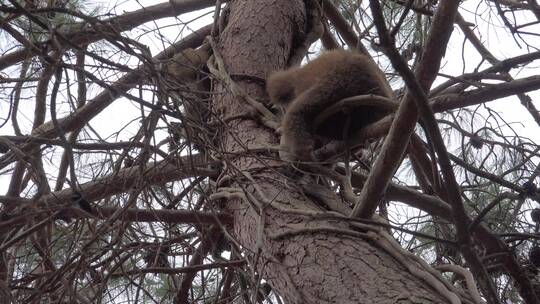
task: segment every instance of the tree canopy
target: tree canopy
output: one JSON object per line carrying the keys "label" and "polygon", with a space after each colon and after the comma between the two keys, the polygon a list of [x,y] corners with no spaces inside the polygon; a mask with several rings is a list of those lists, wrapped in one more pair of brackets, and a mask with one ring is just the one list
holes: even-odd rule
{"label": "tree canopy", "polygon": [[[133,1],[99,4],[82,0],[25,1],[9,0],[0,3],[0,232],[0,294],[2,303],[517,303],[539,303],[540,231],[540,131],[540,112],[536,109],[540,77],[538,72],[540,7],[535,0],[454,1],[450,0],[252,0],[173,0],[156,4]],[[274,72],[304,65],[328,50],[342,48],[366,55],[384,74],[390,96],[348,96],[313,119],[318,122],[336,113],[353,113],[367,102],[382,100],[391,106],[390,114],[343,140],[314,139],[313,163],[280,160],[280,122],[288,109],[271,104],[265,89],[267,77]]]}

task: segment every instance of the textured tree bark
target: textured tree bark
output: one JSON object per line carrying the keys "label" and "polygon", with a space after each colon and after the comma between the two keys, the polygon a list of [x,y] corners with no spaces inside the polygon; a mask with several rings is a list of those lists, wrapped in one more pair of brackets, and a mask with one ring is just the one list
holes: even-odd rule
{"label": "textured tree bark", "polygon": [[[255,265],[258,272],[287,303],[446,303],[450,302],[417,275],[413,275],[382,248],[357,235],[339,232],[351,229],[348,224],[336,220],[316,219],[299,213],[321,210],[316,203],[302,193],[296,180],[289,179],[277,171],[276,166],[283,164],[275,160],[268,160],[268,154],[260,153],[260,158],[248,157],[245,149],[256,149],[278,145],[279,139],[277,135],[257,121],[240,115],[241,119],[230,120],[226,129],[221,130],[219,146],[230,156],[228,173],[235,182],[218,184],[223,187],[243,187],[247,193],[257,198],[250,203],[240,199],[229,199],[224,208],[234,216],[234,235],[251,263]],[[269,72],[285,67],[301,32],[305,31],[306,11],[304,2],[300,0],[240,0],[230,2],[230,14],[226,26],[221,34],[218,48],[224,60],[228,72],[249,95],[259,100],[267,100],[263,83],[257,79],[266,79]],[[245,102],[228,93],[227,89],[218,85],[215,91],[224,93],[215,97],[214,106],[222,119],[248,113]]]}

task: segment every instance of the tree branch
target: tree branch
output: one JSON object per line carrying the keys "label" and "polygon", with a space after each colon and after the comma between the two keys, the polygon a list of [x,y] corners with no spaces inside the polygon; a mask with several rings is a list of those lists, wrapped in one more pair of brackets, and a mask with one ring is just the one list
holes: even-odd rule
{"label": "tree branch", "polygon": [[[70,32],[58,33],[63,36],[65,40],[73,44],[83,45],[92,43],[100,40],[104,38],[104,33],[109,33],[112,27],[118,32],[126,31],[143,24],[147,22],[167,17],[173,17],[185,13],[205,8],[214,5],[215,0],[172,0],[167,2],[148,7],[143,8],[136,11],[126,13],[121,16],[115,17],[101,21],[99,26],[88,28],[88,22],[85,21],[73,26],[76,30]],[[25,47],[0,57],[0,71],[21,61],[39,54],[38,48],[33,48],[29,46]],[[50,41],[45,41],[34,44],[44,48]]]}

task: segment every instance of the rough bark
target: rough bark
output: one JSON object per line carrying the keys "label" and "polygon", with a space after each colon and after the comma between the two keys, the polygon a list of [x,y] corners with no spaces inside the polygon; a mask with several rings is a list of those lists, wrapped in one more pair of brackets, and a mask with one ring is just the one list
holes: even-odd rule
{"label": "rough bark", "polygon": [[[249,260],[276,291],[288,303],[447,303],[448,301],[417,276],[412,274],[381,248],[359,236],[342,232],[351,229],[345,222],[317,219],[299,213],[320,210],[314,201],[303,195],[296,181],[278,173],[274,168],[281,162],[265,160],[264,164],[255,158],[245,156],[245,148],[254,149],[278,145],[278,136],[253,119],[244,118],[231,121],[221,135],[220,146],[231,155],[229,175],[234,175],[236,183],[219,185],[230,187],[243,187],[251,203],[240,199],[229,199],[224,206],[234,217],[234,236],[244,248]],[[251,76],[238,78],[237,83],[251,96],[261,100],[265,99],[264,86],[250,78],[265,78],[270,71],[283,68],[293,50],[295,40],[304,29],[306,14],[303,0],[258,0],[254,1],[232,1],[228,23],[220,38],[219,48],[229,74]],[[222,118],[234,116],[246,112],[246,105],[241,99],[226,93],[215,98],[215,108]],[[217,92],[227,92],[226,88],[217,86]]]}

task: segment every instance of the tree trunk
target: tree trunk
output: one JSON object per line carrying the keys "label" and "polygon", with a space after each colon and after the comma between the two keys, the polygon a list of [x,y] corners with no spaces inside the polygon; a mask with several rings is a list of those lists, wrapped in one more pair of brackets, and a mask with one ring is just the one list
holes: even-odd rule
{"label": "tree trunk", "polygon": [[[248,259],[258,272],[287,303],[448,303],[457,298],[436,288],[440,283],[426,282],[428,276],[416,274],[376,242],[365,236],[365,231],[351,229],[351,225],[343,221],[315,218],[314,212],[322,210],[314,200],[304,195],[297,179],[291,179],[280,173],[278,166],[282,166],[275,152],[270,155],[266,147],[276,147],[280,141],[278,135],[255,119],[242,117],[228,120],[228,129],[221,130],[219,146],[230,154],[228,175],[234,177],[235,183],[217,181],[220,187],[237,187],[247,194],[244,199],[239,199],[237,195],[227,201],[224,208],[234,216],[234,237],[243,248]],[[267,100],[263,82],[271,71],[285,68],[299,38],[306,30],[307,16],[304,0],[251,0],[230,2],[230,10],[226,26],[220,36],[218,48],[224,60],[227,71],[242,89],[257,100]],[[251,113],[243,99],[229,93],[226,87],[217,85],[215,91],[224,93],[215,97],[214,106],[221,119]],[[246,149],[255,150],[247,156]]]}

